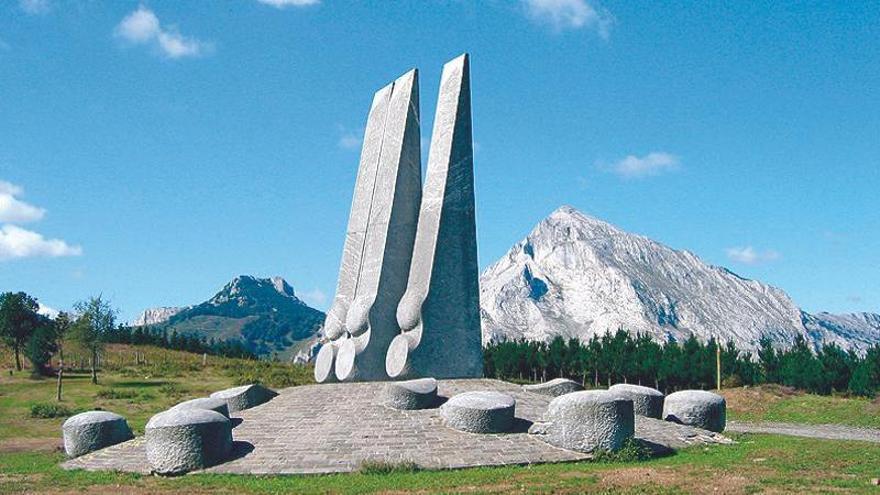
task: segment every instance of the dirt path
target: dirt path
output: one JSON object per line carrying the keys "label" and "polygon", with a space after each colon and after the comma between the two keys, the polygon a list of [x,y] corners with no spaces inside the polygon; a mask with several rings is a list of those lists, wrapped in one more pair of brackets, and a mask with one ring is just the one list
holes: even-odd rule
{"label": "dirt path", "polygon": [[880,443],[880,429],[872,429],[830,424],[816,425],[799,424],[775,422],[751,422],[729,421],[725,431],[748,433],[765,433],[814,438],[838,440],[854,440]]}

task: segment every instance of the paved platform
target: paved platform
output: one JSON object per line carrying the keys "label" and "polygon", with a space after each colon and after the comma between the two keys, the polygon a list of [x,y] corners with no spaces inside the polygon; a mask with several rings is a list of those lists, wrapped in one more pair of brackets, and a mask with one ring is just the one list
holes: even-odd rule
{"label": "paved platform", "polygon": [[[237,425],[232,432],[235,443],[233,459],[205,471],[247,474],[311,474],[356,471],[363,461],[413,462],[425,469],[444,469],[499,465],[561,462],[588,459],[589,455],[554,447],[526,433],[532,423],[540,420],[551,398],[523,390],[520,386],[495,379],[439,380],[438,391],[441,401],[461,392],[476,390],[495,390],[512,395],[517,400],[515,432],[502,434],[472,434],[444,427],[437,409],[402,411],[383,406],[382,383],[321,384],[288,388],[280,391],[280,395],[269,402],[234,414]],[[149,473],[142,436],[132,440],[65,462],[62,466],[68,469],[107,470]],[[658,451],[695,444],[730,442],[725,437],[706,431],[662,421],[638,417],[636,424],[636,436]]]}

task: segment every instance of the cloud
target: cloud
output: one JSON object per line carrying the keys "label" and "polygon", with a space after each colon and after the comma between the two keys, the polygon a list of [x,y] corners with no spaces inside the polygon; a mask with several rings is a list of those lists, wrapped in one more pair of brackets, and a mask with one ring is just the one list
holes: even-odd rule
{"label": "cloud", "polygon": [[22,201],[15,196],[23,196],[23,189],[19,186],[0,180],[0,222],[17,223],[25,223],[37,221],[43,218],[45,214],[45,209],[39,208]]}
{"label": "cloud", "polygon": [[851,295],[846,297],[847,302],[860,303],[864,300],[861,296],[857,295]]}
{"label": "cloud", "polygon": [[754,265],[766,262],[774,261],[780,258],[780,254],[773,250],[758,251],[751,246],[744,247],[733,247],[726,249],[726,254],[731,261],[749,265]]}
{"label": "cloud", "polygon": [[362,139],[353,133],[347,133],[340,137],[338,144],[341,148],[354,150],[361,146]]}
{"label": "cloud", "polygon": [[302,7],[320,4],[320,0],[257,0],[259,3],[271,6],[278,9],[281,9],[289,7]]}
{"label": "cloud", "polygon": [[299,294],[300,298],[304,301],[310,306],[315,307],[324,307],[327,302],[327,296],[324,292],[317,288]]}
{"label": "cloud", "polygon": [[55,309],[38,302],[38,313],[42,315],[46,316],[54,320],[58,315],[59,311]]}
{"label": "cloud", "polygon": [[601,168],[614,173],[624,178],[633,179],[655,176],[665,172],[676,170],[680,168],[680,161],[677,156],[664,152],[652,152],[644,156],[638,157],[634,155],[630,155],[612,164],[600,164]]}
{"label": "cloud", "polygon": [[21,10],[30,15],[40,15],[47,14],[51,10],[51,6],[49,0],[19,0],[19,6]]}
{"label": "cloud", "polygon": [[155,47],[165,56],[172,59],[201,56],[210,52],[213,48],[213,44],[182,35],[175,26],[163,27],[154,12],[142,5],[119,22],[114,31],[115,36],[135,45],[149,45]]}
{"label": "cloud", "polygon": [[588,29],[595,30],[602,39],[608,39],[615,19],[608,11],[601,7],[595,7],[586,0],[522,0],[527,16],[535,22],[550,25],[554,30],[559,31],[570,29]]}
{"label": "cloud", "polygon": [[82,247],[68,245],[65,241],[58,239],[46,239],[40,234],[12,225],[3,225],[0,229],[0,261],[19,258],[38,257],[52,257],[77,256],[82,254]]}

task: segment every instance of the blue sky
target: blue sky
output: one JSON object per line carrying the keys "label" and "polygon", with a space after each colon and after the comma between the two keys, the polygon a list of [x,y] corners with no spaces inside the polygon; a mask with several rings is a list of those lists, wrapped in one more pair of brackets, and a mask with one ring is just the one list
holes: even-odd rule
{"label": "blue sky", "polygon": [[487,267],[556,207],[567,205],[785,290],[808,311],[880,311],[880,10],[876,2],[673,2],[560,0],[345,2],[329,0],[241,0],[228,2],[5,0],[0,9],[0,290],[26,290],[50,307],[64,309],[88,295],[104,293],[128,320],[147,306],[191,304],[205,300],[236,274],[284,275],[305,299],[323,309],[332,297],[366,115],[373,92],[413,66],[420,68],[423,137],[429,138],[441,64],[464,51],[471,53],[480,266]]}

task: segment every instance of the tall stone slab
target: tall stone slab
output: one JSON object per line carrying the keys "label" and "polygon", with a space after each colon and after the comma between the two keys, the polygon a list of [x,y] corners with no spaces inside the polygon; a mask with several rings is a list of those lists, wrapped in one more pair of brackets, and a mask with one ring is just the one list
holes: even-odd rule
{"label": "tall stone slab", "polygon": [[354,295],[345,319],[346,335],[338,340],[334,372],[339,381],[387,380],[384,364],[386,350],[397,333],[396,308],[406,288],[421,200],[421,178],[418,76],[414,69],[394,82],[389,103],[372,198],[368,213],[367,227]]}
{"label": "tall stone slab", "polygon": [[419,220],[406,291],[397,309],[397,321],[401,333],[393,339],[386,355],[385,370],[390,378],[429,376],[437,378],[482,377],[482,357],[475,213],[469,60],[465,54],[446,64],[443,70]]}
{"label": "tall stone slab", "polygon": [[335,381],[334,366],[339,340],[346,335],[345,320],[354,296],[362,264],[362,258],[379,161],[384,136],[389,104],[394,82],[376,92],[368,116],[353,198],[340,266],[339,275],[335,297],[325,319],[323,330],[325,337],[330,340],[320,349],[315,362],[315,378],[317,382]]}

